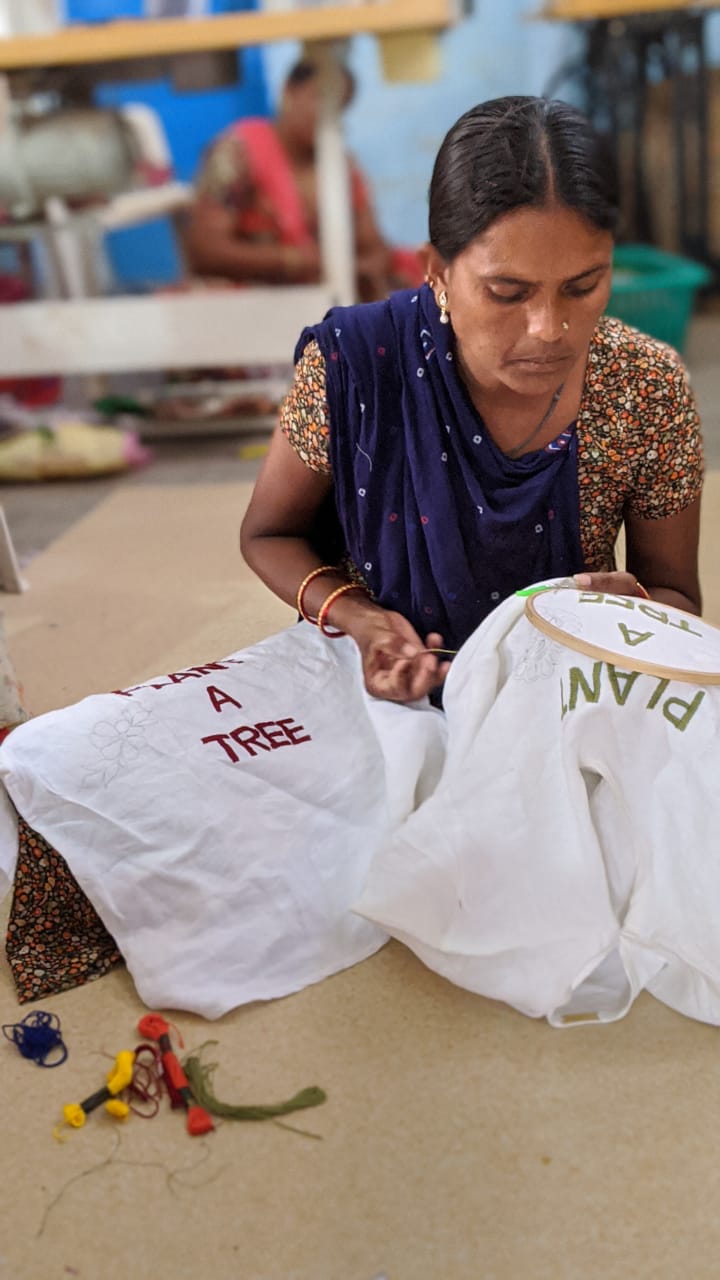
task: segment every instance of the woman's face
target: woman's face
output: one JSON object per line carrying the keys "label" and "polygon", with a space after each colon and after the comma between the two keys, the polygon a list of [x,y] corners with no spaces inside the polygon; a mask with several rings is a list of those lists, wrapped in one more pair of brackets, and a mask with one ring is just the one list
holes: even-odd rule
{"label": "woman's face", "polygon": [[501,384],[521,395],[542,395],[556,389],[580,360],[585,361],[592,334],[607,303],[611,285],[612,235],[596,228],[582,216],[560,205],[543,208],[521,208],[499,218],[448,265],[430,248],[430,275],[448,294],[448,309],[464,371],[483,389],[494,390]]}
{"label": "woman's face", "polygon": [[299,150],[311,153],[314,148],[316,131],[320,108],[320,87],[317,77],[305,79],[301,84],[288,86],[284,92],[280,112],[286,134]]}
{"label": "woman's face", "polygon": [[[317,128],[321,109],[322,88],[319,76],[312,76],[299,84],[286,86],[283,95],[280,110],[280,115],[285,135],[300,153],[304,152],[310,155],[314,152]],[[352,96],[352,85],[345,74],[340,88],[342,93],[341,106],[342,112],[348,106]]]}

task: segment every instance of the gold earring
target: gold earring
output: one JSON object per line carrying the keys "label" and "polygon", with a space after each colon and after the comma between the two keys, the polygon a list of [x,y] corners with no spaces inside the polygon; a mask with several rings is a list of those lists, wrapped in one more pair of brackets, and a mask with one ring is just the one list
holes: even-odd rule
{"label": "gold earring", "polygon": [[439,295],[438,302],[440,309],[440,323],[446,325],[450,323],[450,318],[448,312],[448,297],[447,293],[444,289]]}
{"label": "gold earring", "polygon": [[563,321],[561,325],[562,329],[567,332],[567,330],[568,332],[570,327],[568,322],[567,321]]}

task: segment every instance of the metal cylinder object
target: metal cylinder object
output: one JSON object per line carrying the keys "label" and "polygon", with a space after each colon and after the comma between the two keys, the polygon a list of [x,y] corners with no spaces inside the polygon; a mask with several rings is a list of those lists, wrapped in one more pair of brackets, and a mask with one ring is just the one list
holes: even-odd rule
{"label": "metal cylinder object", "polygon": [[46,200],[54,195],[70,202],[115,195],[131,186],[137,158],[137,146],[131,126],[119,113],[107,110],[77,109],[56,111],[38,116],[28,114],[10,118],[5,128],[0,131],[0,208],[13,219],[24,219],[42,212]]}

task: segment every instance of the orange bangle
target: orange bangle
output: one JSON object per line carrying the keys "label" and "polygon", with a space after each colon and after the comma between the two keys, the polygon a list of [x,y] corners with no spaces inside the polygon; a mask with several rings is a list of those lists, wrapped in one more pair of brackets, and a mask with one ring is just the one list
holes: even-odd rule
{"label": "orange bangle", "polygon": [[347,592],[360,590],[369,595],[368,589],[362,583],[347,583],[331,592],[318,611],[317,624],[323,635],[329,638],[339,638],[347,633],[339,630],[327,630],[325,624],[328,613],[334,602]]}
{"label": "orange bangle", "polygon": [[652,598],[650,594],[647,590],[636,578],[636,587],[642,597],[647,600],[651,600]]}
{"label": "orange bangle", "polygon": [[312,625],[317,625],[317,620],[307,614],[304,607],[304,596],[306,589],[313,580],[322,574],[327,573],[335,573],[339,571],[336,566],[325,565],[316,568],[307,575],[301,583],[298,589],[296,600],[297,611],[303,619]]}

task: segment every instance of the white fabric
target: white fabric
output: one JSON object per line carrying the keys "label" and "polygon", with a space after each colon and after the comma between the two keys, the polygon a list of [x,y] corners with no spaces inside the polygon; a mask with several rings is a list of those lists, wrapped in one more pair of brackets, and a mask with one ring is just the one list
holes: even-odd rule
{"label": "white fabric", "polygon": [[[720,1024],[720,741],[718,718],[720,691],[620,671],[552,642],[535,629],[523,614],[524,601],[513,598],[501,605],[460,651],[448,678],[444,700],[450,730],[444,774],[432,797],[408,819],[373,862],[357,909],[411,946],[425,963],[456,983],[562,1026],[584,1019],[607,1021],[623,1016],[642,987],[687,1015]],[[559,602],[554,614],[558,626],[568,622]]]}
{"label": "white fabric", "polygon": [[[287,994],[368,956],[392,933],[449,980],[559,1025],[621,1017],[643,987],[685,1014],[720,1024],[719,692],[618,671],[548,640],[523,617],[524,601],[513,598],[500,606],[464,646],[447,679],[444,716],[425,703],[405,708],[367,698],[353,642],[328,641],[303,623],[219,664],[160,678],[130,692],[93,697],[16,729],[0,750],[0,776],[22,816],[61,852],[123,952],[141,996],[151,1006],[183,1008],[212,1018],[245,1001]],[[0,886],[13,875],[17,851],[15,824],[0,822]]]}
{"label": "white fabric", "polygon": [[[130,693],[93,696],[68,709],[44,715],[12,732],[0,753],[0,775],[17,809],[63,856],[121,950],[143,1000],[151,1007],[182,1008],[212,1018],[243,1002],[286,995],[366,957],[387,941],[385,932],[350,912],[372,857],[390,831],[433,789],[442,765],[446,727],[443,715],[426,705],[411,710],[369,700],[363,690],[357,650],[351,640],[329,641],[304,623],[219,663],[222,669],[200,668],[159,678]],[[248,741],[254,753],[228,738],[226,745],[201,738],[260,724],[266,726],[265,751]],[[0,824],[0,892],[14,872],[18,832]],[[384,748],[392,760],[392,796],[388,794]],[[276,722],[284,720],[294,745]]]}

